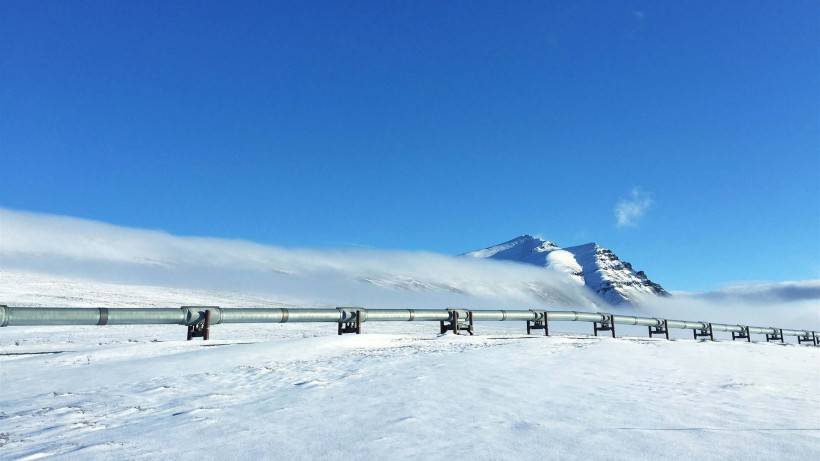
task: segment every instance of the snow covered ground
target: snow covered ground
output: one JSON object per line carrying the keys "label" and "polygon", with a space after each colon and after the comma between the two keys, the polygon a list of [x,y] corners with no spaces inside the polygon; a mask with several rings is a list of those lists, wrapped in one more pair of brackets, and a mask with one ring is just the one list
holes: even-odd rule
{"label": "snow covered ground", "polygon": [[480,323],[479,337],[435,335],[437,325],[420,323],[369,323],[363,335],[336,336],[333,324],[215,325],[212,341],[183,341],[184,327],[24,327],[0,329],[0,459],[19,459],[459,459],[659,459],[671,456],[704,459],[813,459],[820,454],[820,349],[804,346],[637,338],[598,338],[569,334],[548,337],[520,335],[523,324]]}

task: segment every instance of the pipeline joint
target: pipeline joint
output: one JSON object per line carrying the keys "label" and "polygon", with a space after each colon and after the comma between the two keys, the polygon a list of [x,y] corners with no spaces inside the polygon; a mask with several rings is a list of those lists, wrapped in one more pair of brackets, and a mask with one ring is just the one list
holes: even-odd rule
{"label": "pipeline joint", "polygon": [[99,308],[99,319],[97,325],[100,326],[107,325],[108,321],[109,313],[109,309],[107,308]]}
{"label": "pipeline joint", "polygon": [[599,331],[611,331],[611,337],[615,339],[615,326],[612,314],[602,313],[602,318],[600,322],[599,321],[593,322],[594,326],[594,335],[597,336]]}
{"label": "pipeline joint", "polygon": [[337,307],[340,313],[337,332],[339,336],[348,333],[361,334],[361,324],[366,317],[366,310],[361,307]]}
{"label": "pipeline joint", "polygon": [[782,329],[772,328],[774,330],[774,334],[770,334],[766,333],[766,342],[774,341],[778,341],[778,340],[782,343],[786,342],[785,341],[783,335],[783,331]]}
{"label": "pipeline joint", "polygon": [[472,312],[464,309],[448,309],[449,315],[449,321],[440,321],[440,333],[444,334],[448,331],[453,331],[454,334],[459,335],[461,331],[467,331],[471,337],[474,333],[474,325]]}
{"label": "pipeline joint", "polygon": [[751,337],[748,326],[738,325],[742,331],[736,332],[732,331],[731,333],[733,341],[740,339],[745,339],[749,342],[751,342]]}
{"label": "pipeline joint", "polygon": [[668,323],[666,319],[660,320],[662,319],[657,319],[660,325],[652,326],[648,326],[649,337],[651,338],[655,335],[664,335],[665,339],[669,340],[669,334]]}
{"label": "pipeline joint", "polygon": [[533,320],[526,320],[526,329],[527,335],[531,334],[533,330],[543,330],[545,336],[549,336],[549,325],[548,320],[547,311],[540,312],[530,309],[533,315]]}
{"label": "pipeline joint", "polygon": [[713,331],[712,324],[707,322],[699,322],[706,326],[706,328],[696,329],[693,330],[693,335],[695,340],[701,337],[708,337],[712,341],[714,341],[714,335]]}
{"label": "pipeline joint", "polygon": [[184,313],[184,317],[183,321],[185,325],[194,325],[204,323],[206,312],[210,312],[209,324],[212,325],[222,323],[222,308],[215,306],[182,306],[181,308]]}
{"label": "pipeline joint", "polygon": [[[366,310],[364,307],[350,306],[343,306],[339,307],[336,307],[340,314],[339,321],[340,323],[351,322],[355,321],[358,316],[361,322],[362,321],[366,320]],[[356,313],[361,312],[361,315]]]}

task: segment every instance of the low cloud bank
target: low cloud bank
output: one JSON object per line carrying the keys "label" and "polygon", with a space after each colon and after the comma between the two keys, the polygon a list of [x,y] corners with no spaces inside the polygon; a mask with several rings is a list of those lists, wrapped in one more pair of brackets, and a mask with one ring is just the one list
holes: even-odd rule
{"label": "low cloud bank", "polygon": [[804,301],[809,300],[820,301],[820,280],[806,280],[804,281],[789,281],[773,283],[767,282],[747,283],[730,285],[720,290],[710,292],[682,294],[705,300],[713,301],[738,300],[753,304],[765,304],[774,302]]}
{"label": "low cloud bank", "polygon": [[512,308],[561,307],[593,308],[603,303],[595,295],[563,274],[518,264],[462,258],[431,253],[374,250],[370,249],[332,250],[288,249],[236,240],[174,236],[164,232],[127,228],[81,219],[0,209],[0,261],[5,270],[13,269],[112,282],[253,293],[300,304],[423,307],[463,306]]}
{"label": "low cloud bank", "polygon": [[735,284],[716,291],[697,293],[674,292],[672,297],[664,298],[643,298],[634,309],[637,312],[655,315],[659,317],[690,320],[706,320],[717,323],[737,323],[756,326],[771,326],[785,328],[820,330],[820,280],[796,281]]}

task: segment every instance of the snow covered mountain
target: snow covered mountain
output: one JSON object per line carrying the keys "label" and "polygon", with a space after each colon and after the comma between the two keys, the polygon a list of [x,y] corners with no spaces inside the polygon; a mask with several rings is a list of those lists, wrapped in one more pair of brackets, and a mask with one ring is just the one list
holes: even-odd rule
{"label": "snow covered mountain", "polygon": [[528,235],[522,235],[511,240],[491,247],[466,253],[462,256],[520,262],[544,267],[569,274],[581,284],[585,285],[611,304],[631,303],[641,296],[652,295],[669,296],[668,292],[648,278],[643,271],[635,271],[629,263],[621,260],[610,250],[593,243],[563,248],[552,242]]}

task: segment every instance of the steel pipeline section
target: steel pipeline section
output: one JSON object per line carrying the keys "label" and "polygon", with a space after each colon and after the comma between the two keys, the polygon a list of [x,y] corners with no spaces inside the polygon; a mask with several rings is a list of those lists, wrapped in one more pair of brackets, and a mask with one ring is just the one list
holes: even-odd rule
{"label": "steel pipeline section", "polygon": [[[179,308],[109,308],[13,307],[0,305],[0,326],[95,325],[148,325],[171,324],[189,326],[189,339],[194,329],[225,323],[258,323],[323,322],[339,324],[339,332],[361,332],[361,323],[392,321],[432,321],[441,323],[442,332],[466,330],[473,333],[473,321],[522,321],[542,327],[548,323],[569,321],[594,323],[596,335],[599,330],[611,330],[614,337],[614,325],[632,325],[649,327],[650,334],[668,334],[669,329],[692,330],[696,339],[702,335],[714,339],[714,332],[730,332],[733,339],[743,338],[750,342],[751,334],[766,335],[767,341],[773,339],[783,341],[786,336],[798,337],[798,341],[820,345],[820,332],[815,331],[679,320],[619,315],[595,312],[529,310],[408,309],[368,309],[360,307],[341,307],[333,309],[293,308],[223,308],[215,306],[186,306]],[[459,328],[469,322],[469,327]],[[348,330],[343,330],[342,325],[347,325]]]}

